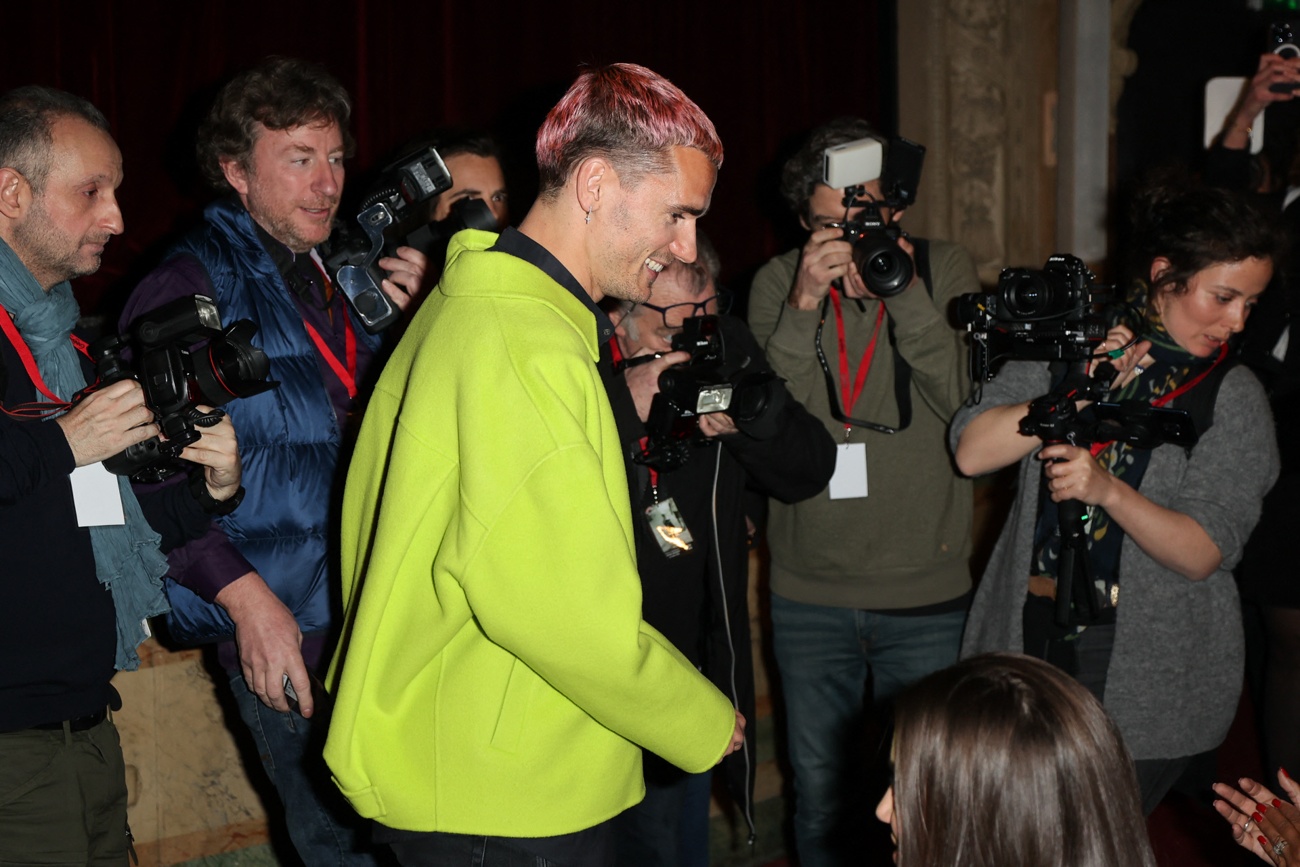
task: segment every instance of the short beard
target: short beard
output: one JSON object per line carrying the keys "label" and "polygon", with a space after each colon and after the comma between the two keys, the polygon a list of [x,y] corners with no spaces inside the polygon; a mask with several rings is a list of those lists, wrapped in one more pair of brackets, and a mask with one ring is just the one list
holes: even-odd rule
{"label": "short beard", "polygon": [[33,205],[26,219],[17,224],[13,231],[12,246],[31,274],[42,284],[42,288],[47,290],[60,283],[95,273],[100,267],[102,256],[96,254],[92,264],[82,262],[78,252],[88,239],[79,238],[76,248],[69,252],[61,251],[63,239],[53,229],[39,197],[34,199]]}

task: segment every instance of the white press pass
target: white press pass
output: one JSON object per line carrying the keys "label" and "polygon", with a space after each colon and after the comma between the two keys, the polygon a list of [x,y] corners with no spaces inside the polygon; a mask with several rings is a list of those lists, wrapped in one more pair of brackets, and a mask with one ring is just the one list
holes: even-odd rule
{"label": "white press pass", "polygon": [[105,469],[101,462],[90,465],[75,468],[71,475],[74,502],[79,527],[122,525],[125,519],[119,484],[119,477]]}
{"label": "white press pass", "polygon": [[828,487],[830,500],[868,497],[868,476],[865,443],[842,443],[837,446],[835,470]]}

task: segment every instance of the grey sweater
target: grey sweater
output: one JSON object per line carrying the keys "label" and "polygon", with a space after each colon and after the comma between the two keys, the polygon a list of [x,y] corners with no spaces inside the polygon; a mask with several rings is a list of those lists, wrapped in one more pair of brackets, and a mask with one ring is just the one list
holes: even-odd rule
{"label": "grey sweater", "polygon": [[[971,484],[955,472],[946,442],[948,422],[969,391],[964,334],[953,326],[949,308],[957,294],[980,291],[970,254],[956,244],[932,240],[930,247],[933,299],[920,284],[884,301],[865,300],[865,312],[848,300],[843,305],[850,374],[856,376],[883,302],[895,332],[899,352],[911,367],[912,424],[893,436],[856,427],[846,436],[849,443],[866,443],[869,497],[831,500],[826,492],[796,504],[773,502],[768,526],[772,590],[785,598],[809,604],[879,610],[912,608],[952,601],[969,591],[972,500]],[[820,313],[793,309],[787,303],[800,253],[797,248],[771,260],[755,275],[750,298],[750,325],[777,373],[787,380],[790,393],[825,424],[838,444],[846,441],[845,424],[832,419],[824,376],[816,358],[814,340]],[[899,419],[894,383],[894,358],[883,326],[860,400],[848,415],[893,426]],[[823,330],[822,346],[840,389],[836,325],[832,309]]]}
{"label": "grey sweater", "polygon": [[[1217,397],[1213,425],[1191,452],[1170,444],[1153,449],[1139,492],[1153,502],[1193,517],[1223,554],[1221,567],[1204,581],[1192,581],[1154,562],[1128,536],[1123,541],[1120,565],[1120,590],[1114,646],[1106,681],[1104,705],[1118,725],[1134,759],[1178,758],[1213,749],[1223,741],[1236,710],[1243,680],[1244,648],[1238,594],[1231,572],[1259,516],[1263,497],[1277,476],[1279,464],[1273,426],[1263,389],[1250,371],[1238,366],[1225,375]],[[963,642],[962,657],[989,651],[1023,651],[1022,608],[1026,596],[1041,470],[1035,453],[1021,461],[1017,499],[975,596]],[[1021,403],[1046,393],[1051,387],[1046,363],[1011,361],[984,390],[979,406],[962,408],[953,420],[951,438],[954,446],[968,423],[981,412],[997,405]]]}

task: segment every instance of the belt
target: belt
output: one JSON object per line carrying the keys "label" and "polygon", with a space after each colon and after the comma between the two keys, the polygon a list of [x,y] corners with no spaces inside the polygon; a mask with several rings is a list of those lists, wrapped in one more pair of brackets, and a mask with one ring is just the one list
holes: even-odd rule
{"label": "belt", "polygon": [[36,724],[27,728],[37,730],[63,730],[66,724],[69,731],[76,732],[84,731],[94,727],[105,720],[107,715],[107,709],[103,708],[92,714],[72,719]]}

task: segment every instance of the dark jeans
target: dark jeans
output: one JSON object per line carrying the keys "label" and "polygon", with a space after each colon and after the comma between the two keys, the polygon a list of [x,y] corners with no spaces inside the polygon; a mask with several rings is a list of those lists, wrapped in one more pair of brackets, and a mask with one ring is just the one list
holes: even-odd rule
{"label": "dark jeans", "polygon": [[241,673],[228,671],[232,691],[242,719],[253,735],[263,766],[274,785],[285,811],[290,839],[303,862],[310,867],[334,867],[339,864],[354,867],[376,867],[375,855],[367,850],[368,828],[347,803],[331,780],[321,752],[328,721],[328,706],[318,701],[312,719],[306,719],[294,712],[281,713],[265,705],[248,688]]}
{"label": "dark jeans", "polygon": [[128,864],[127,797],[124,762],[117,730],[109,719],[84,731],[30,730],[0,734],[0,864],[52,867],[124,867]]}
{"label": "dark jeans", "polygon": [[[964,611],[918,616],[910,616],[799,603],[772,593],[771,604],[775,652],[786,709],[790,761],[794,771],[795,802],[794,831],[799,860],[802,867],[829,867],[857,862],[861,854],[854,855],[856,831],[849,827],[849,797],[862,787],[864,769],[860,761],[867,706],[887,704],[903,687],[956,662],[966,616]],[[866,692],[869,676],[874,689],[869,697]]]}
{"label": "dark jeans", "polygon": [[614,819],[614,829],[619,867],[708,867],[708,817],[712,773],[688,774],[678,772],[666,781],[646,780],[646,798]]}

